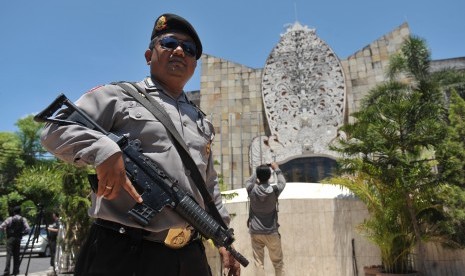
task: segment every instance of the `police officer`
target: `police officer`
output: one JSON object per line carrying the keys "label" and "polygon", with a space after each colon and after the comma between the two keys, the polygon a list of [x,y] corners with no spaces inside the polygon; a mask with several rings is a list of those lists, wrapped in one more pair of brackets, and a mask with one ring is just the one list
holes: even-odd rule
{"label": "police officer", "polygon": [[[45,148],[61,159],[76,165],[95,165],[98,178],[98,188],[92,198],[91,215],[97,218],[91,229],[89,236],[78,257],[74,275],[141,275],[194,276],[211,275],[202,243],[190,226],[182,218],[169,208],[164,208],[145,228],[141,237],[136,233],[141,233],[140,226],[128,217],[127,212],[136,202],[141,202],[142,198],[126,176],[121,150],[115,142],[103,134],[77,125],[61,126],[54,124],[47,124],[40,139]],[[206,119],[201,111],[188,100],[183,90],[184,86],[192,76],[202,52],[202,44],[193,26],[182,17],[172,14],[163,14],[156,19],[148,48],[145,53],[145,58],[150,68],[150,76],[137,83],[138,88],[144,90],[165,109],[177,130],[185,142],[206,184],[225,223],[229,223],[230,219],[226,209],[222,204],[217,174],[213,166],[213,159],[210,148],[214,134],[213,126]],[[203,199],[185,167],[166,129],[149,111],[117,85],[111,84],[97,87],[82,96],[76,104],[101,126],[116,135],[127,135],[129,139],[139,139],[142,152],[157,163],[162,165],[167,174],[178,181],[183,189],[194,197],[199,204],[204,207]],[[240,275],[240,265],[223,247],[219,249],[228,275]],[[183,247],[174,249],[166,241],[168,237],[185,230],[191,233]]]}

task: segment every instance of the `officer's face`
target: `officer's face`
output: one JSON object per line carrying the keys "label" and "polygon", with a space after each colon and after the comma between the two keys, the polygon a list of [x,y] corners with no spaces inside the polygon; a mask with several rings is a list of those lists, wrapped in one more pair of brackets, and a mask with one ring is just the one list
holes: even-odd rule
{"label": "officer's face", "polygon": [[150,67],[151,75],[159,82],[169,87],[175,85],[181,85],[181,90],[187,82],[192,76],[195,70],[197,62],[195,56],[195,52],[192,56],[192,45],[195,45],[189,36],[181,33],[167,33],[158,37],[152,50],[148,49],[145,55],[147,61],[150,61]]}

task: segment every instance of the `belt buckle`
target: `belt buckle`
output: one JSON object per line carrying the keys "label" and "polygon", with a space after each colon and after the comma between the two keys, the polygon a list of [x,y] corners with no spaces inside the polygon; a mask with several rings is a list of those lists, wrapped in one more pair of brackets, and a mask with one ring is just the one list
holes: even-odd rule
{"label": "belt buckle", "polygon": [[168,247],[174,249],[178,249],[184,247],[190,240],[192,234],[192,230],[188,228],[172,228],[170,229],[169,229],[168,233],[164,241],[164,244]]}

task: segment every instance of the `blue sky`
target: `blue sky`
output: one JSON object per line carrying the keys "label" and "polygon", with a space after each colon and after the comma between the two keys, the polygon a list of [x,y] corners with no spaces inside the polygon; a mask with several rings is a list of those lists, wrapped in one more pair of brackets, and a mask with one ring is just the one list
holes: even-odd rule
{"label": "blue sky", "polygon": [[[160,14],[167,12],[176,13],[186,18],[193,24],[200,36],[206,53],[254,68],[263,68],[269,54],[288,25],[298,21],[302,24],[316,29],[317,35],[327,43],[342,60],[405,22],[409,24],[412,33],[426,40],[431,50],[433,59],[441,59],[465,56],[465,0],[392,0],[388,1],[372,0],[243,0],[224,1],[220,0],[180,0],[176,1],[120,0],[7,0],[0,2],[0,84],[1,105],[0,112],[0,131],[18,131],[14,123],[21,117],[38,112],[48,105],[60,93],[64,93],[72,100],[76,100],[81,94],[98,85],[121,80],[138,81],[149,73],[143,55],[147,47],[155,18]],[[199,90],[200,78],[197,72],[187,85],[185,90]]]}

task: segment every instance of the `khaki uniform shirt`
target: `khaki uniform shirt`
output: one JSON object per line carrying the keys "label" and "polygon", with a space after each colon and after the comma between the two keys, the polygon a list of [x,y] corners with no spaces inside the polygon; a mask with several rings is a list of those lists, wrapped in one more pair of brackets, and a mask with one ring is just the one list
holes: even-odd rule
{"label": "khaki uniform shirt", "polygon": [[[171,178],[178,180],[181,188],[195,199],[199,205],[205,208],[203,200],[196,186],[189,176],[190,172],[185,169],[182,161],[165,128],[149,111],[118,86],[110,84],[95,88],[83,95],[75,104],[106,130],[117,135],[127,135],[130,140],[137,139],[141,141],[141,149],[144,154],[160,165]],[[188,101],[184,93],[176,100],[164,92],[149,77],[136,84],[141,88],[145,90],[164,107],[187,146],[204,179],[208,189],[225,223],[229,224],[230,218],[222,202],[218,184],[218,178],[213,166],[214,160],[210,151],[210,147],[214,136],[214,127],[206,119],[200,110]],[[121,151],[117,144],[101,133],[78,125],[60,126],[48,123],[41,136],[41,142],[46,149],[62,160],[77,165],[90,165],[97,166],[114,154]],[[127,212],[134,206],[135,202],[123,188],[117,199],[111,200],[102,200],[100,209],[95,213],[96,201],[96,196],[92,193],[92,206],[89,211],[90,216],[118,222],[133,227],[141,227],[128,216]],[[160,213],[155,215],[145,229],[154,232],[159,232],[169,228],[187,226],[185,221],[167,206]]]}

